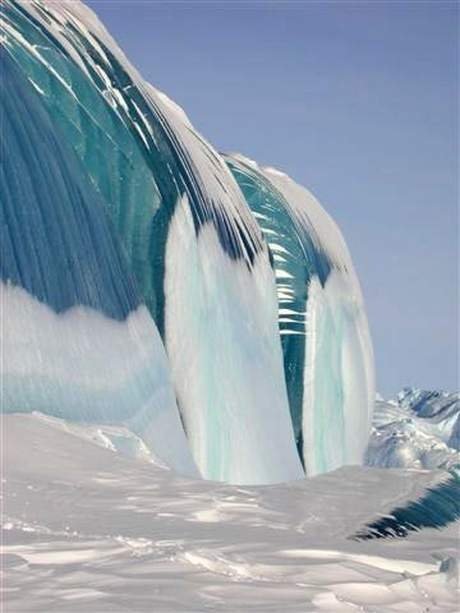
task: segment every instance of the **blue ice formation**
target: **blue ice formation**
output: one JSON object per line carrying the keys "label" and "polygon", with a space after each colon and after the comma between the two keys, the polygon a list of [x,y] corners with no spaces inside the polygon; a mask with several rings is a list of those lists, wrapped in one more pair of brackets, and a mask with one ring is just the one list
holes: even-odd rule
{"label": "blue ice formation", "polygon": [[[404,505],[395,507],[363,527],[350,537],[351,540],[362,541],[374,539],[407,537],[411,532],[417,532],[425,528],[440,529],[460,519],[460,474],[458,468],[453,468],[436,484],[427,488],[423,494],[416,499],[409,499]],[[451,558],[451,560],[456,562],[456,558]]]}
{"label": "blue ice formation", "polygon": [[[103,203],[74,152],[55,128],[37,93],[9,55],[1,49],[2,81],[0,114],[4,152],[0,173],[2,245],[1,261],[2,349],[5,357],[2,374],[2,401],[7,411],[40,411],[61,417],[96,421],[132,420],[132,425],[165,461],[186,474],[196,474],[196,469],[187,445],[172,386],[165,352],[156,328],[136,289],[136,284]],[[169,442],[161,432],[168,432]]]}
{"label": "blue ice formation", "polygon": [[372,466],[401,468],[432,469],[440,468],[449,469],[460,466],[460,397],[458,393],[452,393],[405,388],[398,395],[397,400],[377,400],[375,408],[371,436],[365,456],[365,463]]}
{"label": "blue ice formation", "polygon": [[1,96],[6,152],[1,177],[2,252],[1,269],[2,308],[7,325],[2,328],[4,398],[3,411],[42,411],[70,419],[127,425],[146,440],[153,453],[181,472],[236,483],[267,483],[296,479],[312,474],[362,461],[368,435],[373,393],[372,353],[360,291],[346,247],[336,226],[308,193],[279,173],[256,168],[240,157],[223,159],[193,128],[180,108],[141,78],[88,7],[76,1],[59,2],[7,0],[2,3],[1,63],[6,85]]}
{"label": "blue ice formation", "polygon": [[398,395],[397,403],[399,407],[426,424],[427,426],[436,431],[439,437],[451,447],[460,451],[460,394],[456,392],[430,391],[422,390],[408,387],[403,389]]}
{"label": "blue ice formation", "polygon": [[296,441],[308,475],[318,474],[346,464],[355,464],[361,461],[370,427],[374,398],[371,344],[359,286],[348,251],[338,228],[311,194],[284,174],[272,168],[261,168],[253,161],[239,155],[227,156],[227,162],[262,230],[272,255],[279,303],[279,325],[283,351],[285,374]]}

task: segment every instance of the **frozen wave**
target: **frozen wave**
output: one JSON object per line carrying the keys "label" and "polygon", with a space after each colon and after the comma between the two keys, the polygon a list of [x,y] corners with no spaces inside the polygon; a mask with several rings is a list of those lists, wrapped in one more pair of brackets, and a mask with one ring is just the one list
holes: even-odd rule
{"label": "frozen wave", "polygon": [[[195,131],[182,109],[142,79],[92,12],[80,3],[7,0],[2,5],[3,55],[17,104],[4,100],[6,123],[13,126],[8,164],[6,221],[11,233],[2,279],[23,288],[59,313],[75,306],[87,306],[122,322],[141,305],[147,306],[161,336],[169,362],[150,376],[161,390],[159,379],[165,375],[164,389],[172,385],[193,455],[204,477],[243,483],[268,482],[301,478],[303,461],[309,475],[329,470],[345,463],[361,462],[369,422],[368,392],[373,396],[372,360],[361,296],[346,246],[334,223],[309,193],[278,171],[260,168],[240,156],[226,161]],[[157,414],[145,403],[129,407],[133,426],[158,433]],[[270,196],[259,210],[240,181],[236,167],[253,168],[254,186]],[[33,389],[40,397],[55,380],[34,385],[31,377],[28,407],[33,405]],[[62,412],[81,419],[72,398]],[[27,229],[27,241],[19,246],[18,236]],[[33,409],[47,410],[42,397]],[[111,415],[120,415],[115,401]]]}
{"label": "frozen wave", "polygon": [[0,95],[3,143],[8,153],[3,160],[0,175],[1,198],[2,255],[0,262],[1,341],[2,350],[1,377],[2,388],[1,411],[41,411],[77,420],[131,423],[132,427],[141,432],[160,457],[181,472],[197,474],[181,424],[163,344],[153,321],[143,303],[124,251],[105,209],[105,204],[82,168],[79,160],[42,105],[40,95],[32,88],[14,60],[1,48],[2,84]]}
{"label": "frozen wave", "polygon": [[[291,430],[279,338],[276,327],[276,291],[267,248],[259,228],[223,159],[192,127],[180,109],[141,78],[91,11],[78,2],[47,3],[7,0],[2,6],[5,55],[14,66],[18,81],[28,85],[32,110],[51,119],[75,168],[75,181],[86,184],[91,193],[88,209],[94,207],[109,228],[129,273],[126,278],[136,284],[131,303],[120,313],[122,319],[140,303],[145,303],[157,326],[169,358],[175,362],[188,358],[188,369],[173,363],[171,379],[192,448],[205,476],[254,482],[298,478],[303,474]],[[177,271],[169,269],[179,261],[194,276],[195,286],[181,279],[182,287],[173,281]],[[86,286],[107,291],[106,279],[92,279],[77,294],[71,304],[84,304]],[[187,219],[180,227],[194,255],[193,271],[181,247],[181,235],[176,235],[177,219]],[[265,428],[259,419],[263,409],[282,424],[277,432],[273,427]],[[278,448],[285,462],[280,462],[271,476],[274,460],[264,453],[267,448]],[[216,333],[226,312],[235,318],[216,342]],[[36,149],[45,160],[64,157],[59,151],[42,151],[38,142]],[[249,452],[250,435],[245,429],[247,424],[259,423]],[[109,268],[114,259],[101,247],[99,258]],[[24,279],[13,279],[9,270],[2,277],[24,287]],[[46,191],[54,184],[51,176],[40,182]],[[236,410],[234,391],[239,389],[242,405]],[[71,254],[76,273],[80,273],[79,258]],[[187,372],[193,372],[193,386],[184,380]],[[213,449],[208,459],[198,450]],[[101,233],[90,234],[98,246]],[[216,240],[207,240],[211,227]],[[230,445],[218,444],[230,436]],[[195,424],[210,424],[195,431]],[[25,210],[29,206],[28,199],[22,199]],[[146,417],[150,412],[137,407]],[[36,245],[38,255],[44,245]],[[209,340],[201,333],[209,330]],[[10,114],[19,122],[13,108]]]}
{"label": "frozen wave", "polygon": [[337,226],[312,195],[283,173],[272,168],[263,168],[238,153],[225,158],[263,232],[271,252],[278,293],[278,320],[282,343],[285,375],[296,441],[307,475],[315,475],[346,464],[361,464],[367,443],[374,402],[374,380],[372,347],[360,288],[347,247]]}
{"label": "frozen wave", "polygon": [[[304,474],[296,451],[284,380],[269,374],[282,372],[282,357],[276,323],[276,307],[267,297],[267,288],[274,288],[274,280],[262,257],[256,256],[251,270],[228,258],[218,247],[218,237],[212,224],[205,225],[196,239],[187,209],[179,207],[172,221],[166,253],[165,295],[168,306],[165,323],[167,348],[187,435],[198,466],[206,478],[243,484],[276,482],[302,478]],[[205,257],[210,253],[214,254],[212,260]]]}

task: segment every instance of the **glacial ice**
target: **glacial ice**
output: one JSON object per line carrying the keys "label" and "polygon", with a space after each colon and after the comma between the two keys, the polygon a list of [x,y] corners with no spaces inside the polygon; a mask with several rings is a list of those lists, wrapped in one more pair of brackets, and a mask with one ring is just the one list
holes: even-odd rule
{"label": "glacial ice", "polygon": [[429,391],[412,388],[404,388],[398,395],[397,402],[399,407],[418,419],[420,424],[429,429],[451,447],[460,451],[460,442],[459,438],[460,424],[460,393],[456,392]]}
{"label": "glacial ice", "polygon": [[[175,467],[196,464],[203,477],[241,483],[268,483],[302,478],[302,461],[309,476],[349,463],[361,463],[368,435],[373,395],[372,353],[359,286],[341,233],[311,195],[278,171],[260,168],[241,157],[223,158],[194,130],[182,109],[142,79],[92,12],[81,3],[8,0],[2,3],[2,56],[17,102],[7,94],[4,113],[13,129],[3,208],[11,239],[1,277],[10,295],[10,286],[28,293],[20,297],[30,313],[46,307],[42,314],[53,330],[65,329],[60,346],[53,347],[35,330],[35,354],[52,374],[52,380],[40,377],[34,364],[21,375],[28,385],[10,384],[7,410],[39,410],[80,420],[122,421],[147,440],[154,453]],[[98,346],[97,317],[104,329],[120,330],[119,339],[126,337],[125,357],[110,357],[120,340],[101,341],[96,362],[105,360],[113,379],[95,367],[93,379],[70,343],[85,343],[89,354]],[[64,398],[66,359],[87,374],[84,384]],[[19,333],[8,341],[16,364],[22,347]],[[136,346],[133,320],[143,339],[152,336],[152,348]],[[118,363],[140,364],[136,373]],[[57,351],[64,352],[61,371],[57,366]],[[176,442],[168,448],[169,431],[175,431]],[[245,175],[253,184],[250,189],[238,179]],[[19,248],[19,232],[28,238]],[[75,337],[63,321],[75,326]],[[182,459],[176,448],[184,445]]]}
{"label": "glacial ice", "polygon": [[5,573],[5,599],[9,610],[66,611],[199,611],[208,610],[319,611],[447,611],[458,606],[458,480],[460,424],[459,396],[406,389],[395,402],[377,401],[366,449],[375,401],[372,348],[359,284],[341,232],[311,194],[278,170],[261,167],[240,155],[221,156],[197,133],[180,107],[141,78],[91,11],[76,0],[3,0],[0,6],[1,115],[3,156],[0,171],[0,222],[2,230],[0,273],[2,516],[1,566]]}
{"label": "glacial ice", "polygon": [[397,399],[388,401],[378,399],[375,406],[372,431],[365,458],[366,464],[370,466],[414,468],[419,469],[452,468],[460,466],[460,455],[457,434],[460,421],[460,403],[458,393],[429,392],[410,388],[406,388],[399,393]]}
{"label": "glacial ice", "polygon": [[0,297],[2,317],[2,411],[38,411],[78,420],[107,422],[131,420],[133,429],[139,431],[157,454],[181,473],[197,474],[180,420],[163,345],[146,307],[142,305],[135,283],[99,196],[81,169],[79,161],[52,124],[49,116],[41,106],[40,97],[30,86],[13,61],[2,48],[1,114],[3,143],[9,153],[3,161],[0,174],[2,242]]}
{"label": "glacial ice", "polygon": [[271,252],[277,285],[279,308],[279,325],[283,348],[285,373],[296,440],[308,475],[318,474],[346,464],[361,464],[368,438],[374,401],[374,382],[372,348],[360,289],[346,245],[336,225],[310,193],[282,173],[272,168],[261,168],[253,161],[239,155],[227,156],[227,162],[242,190],[248,203],[263,231]]}
{"label": "glacial ice", "polygon": [[[165,294],[167,305],[165,325],[167,347],[178,399],[192,451],[200,469],[207,478],[232,481],[240,484],[257,482],[266,483],[301,478],[302,471],[295,447],[284,381],[266,374],[282,371],[282,357],[276,323],[276,307],[267,297],[267,289],[273,286],[273,276],[261,256],[256,256],[251,269],[241,266],[222,252],[214,226],[207,223],[196,238],[186,207],[179,207],[171,223],[166,252]],[[223,348],[232,348],[237,342],[237,351]],[[198,313],[200,325],[195,324]],[[212,252],[213,259],[205,258]]]}

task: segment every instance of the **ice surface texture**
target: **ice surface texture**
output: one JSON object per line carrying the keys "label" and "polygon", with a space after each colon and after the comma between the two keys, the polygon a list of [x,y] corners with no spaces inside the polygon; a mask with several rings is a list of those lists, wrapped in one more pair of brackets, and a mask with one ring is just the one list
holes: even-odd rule
{"label": "ice surface texture", "polygon": [[163,345],[147,309],[142,304],[123,252],[101,200],[72,150],[54,127],[40,99],[8,54],[1,50],[2,69],[1,114],[3,143],[8,154],[4,157],[0,173],[2,241],[0,296],[2,309],[2,407],[8,411],[40,411],[77,420],[118,421],[131,419],[133,429],[139,431],[162,458],[183,473],[194,474],[195,470],[180,421]]}
{"label": "ice surface texture", "polygon": [[2,3],[2,62],[8,82],[2,97],[2,114],[6,128],[7,163],[2,176],[2,223],[7,233],[1,267],[3,311],[8,322],[6,368],[7,393],[3,408],[9,411],[39,410],[71,419],[125,424],[144,438],[154,454],[181,471],[194,472],[194,461],[203,477],[240,483],[266,483],[302,478],[302,461],[308,474],[320,473],[347,463],[361,463],[369,431],[373,392],[373,361],[362,299],[347,249],[336,226],[311,196],[279,172],[253,170],[254,191],[267,188],[267,201],[254,199],[241,181],[243,159],[226,162],[192,127],[182,110],[138,75],[92,12],[79,2],[27,2],[8,0]]}
{"label": "ice surface texture", "polygon": [[455,392],[429,391],[411,388],[404,388],[398,396],[398,405],[403,409],[407,411],[420,420],[439,435],[439,437],[451,447],[460,450],[460,394]]}
{"label": "ice surface texture", "polygon": [[227,162],[263,232],[271,252],[277,285],[279,309],[279,325],[283,349],[285,373],[296,440],[307,474],[312,475],[330,470],[343,465],[360,463],[367,441],[374,400],[372,349],[360,289],[347,248],[336,225],[309,192],[296,184],[284,174],[270,168],[261,168],[253,161],[238,155],[227,157]]}
{"label": "ice surface texture", "polygon": [[459,439],[460,423],[460,402],[458,393],[431,392],[407,388],[398,395],[397,400],[378,400],[376,404],[371,435],[365,458],[366,463],[370,466],[425,469],[445,468],[449,469],[460,465]]}
{"label": "ice surface texture", "polygon": [[403,506],[392,509],[389,514],[378,519],[352,537],[357,540],[368,540],[376,538],[401,537],[407,536],[409,532],[420,530],[424,528],[441,528],[456,520],[460,519],[460,476],[457,470],[453,469],[446,480],[431,487],[417,500],[410,501]]}
{"label": "ice surface texture", "polygon": [[[239,486],[179,477],[171,471],[127,457],[102,440],[102,434],[115,438],[116,429],[103,428],[96,439],[93,427],[70,424],[55,418],[29,414],[4,417],[6,479],[2,533],[4,602],[7,613],[30,611],[69,613],[88,611],[201,613],[205,611],[261,613],[352,612],[393,613],[458,612],[457,572],[458,523],[439,529],[408,530],[404,538],[348,538],[415,501],[422,502],[429,493],[447,483],[445,472],[348,467],[309,479],[270,486]],[[433,519],[431,506],[418,518],[426,524]],[[117,438],[126,440],[125,432],[120,429]]]}

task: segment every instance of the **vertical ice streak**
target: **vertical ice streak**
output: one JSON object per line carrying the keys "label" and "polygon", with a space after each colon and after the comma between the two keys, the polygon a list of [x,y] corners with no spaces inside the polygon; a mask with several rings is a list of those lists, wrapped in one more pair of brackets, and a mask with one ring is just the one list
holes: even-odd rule
{"label": "vertical ice streak", "polygon": [[227,156],[227,162],[263,232],[271,250],[277,283],[279,308],[279,325],[283,349],[285,373],[291,412],[298,448],[308,475],[324,472],[346,464],[361,463],[368,438],[374,397],[373,361],[371,344],[360,289],[347,248],[336,225],[310,194],[282,173],[270,168],[263,169],[243,156]]}
{"label": "vertical ice streak", "polygon": [[[295,449],[294,438],[288,410],[284,380],[270,375],[282,369],[282,358],[276,323],[276,306],[267,297],[267,290],[273,282],[271,271],[258,255],[251,270],[228,258],[221,249],[214,225],[208,224],[202,228],[197,241],[193,229],[193,222],[185,203],[181,204],[174,217],[168,239],[166,259],[166,340],[173,374],[190,444],[199,468],[206,477],[218,480],[230,480],[239,484],[266,483],[300,478],[303,474]],[[202,256],[213,253],[212,259]]]}

